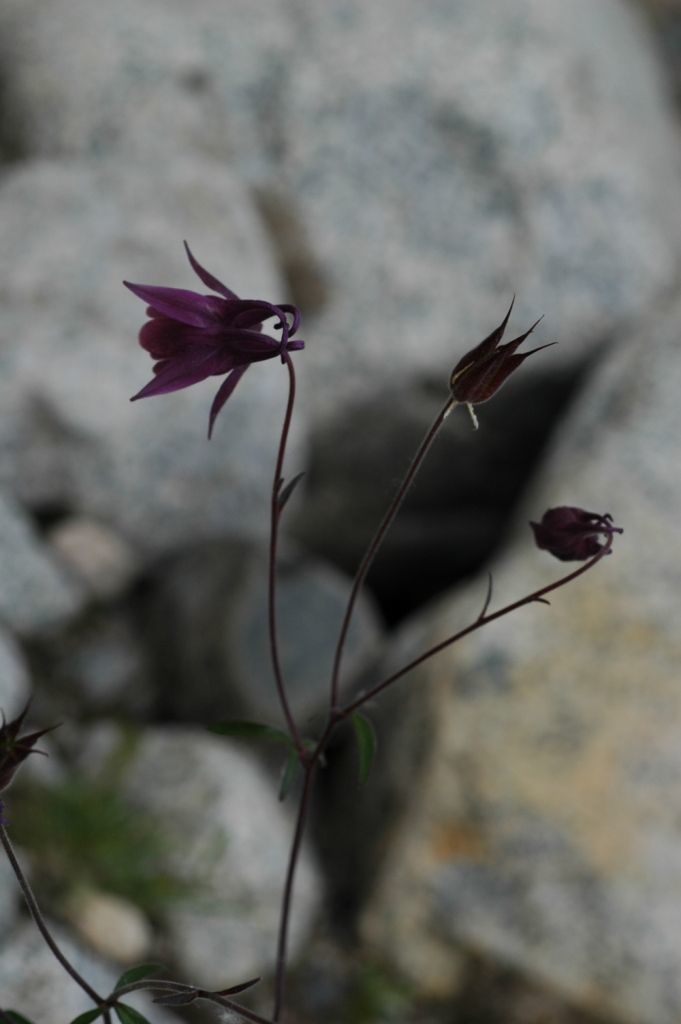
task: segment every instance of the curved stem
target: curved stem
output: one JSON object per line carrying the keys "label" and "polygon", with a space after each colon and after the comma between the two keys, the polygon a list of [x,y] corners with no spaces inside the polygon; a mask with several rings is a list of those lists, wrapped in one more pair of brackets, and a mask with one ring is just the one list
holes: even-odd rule
{"label": "curved stem", "polygon": [[430,648],[355,700],[341,709],[340,714],[345,717],[351,714],[361,706],[374,698],[381,692],[400,678],[447,647],[495,620],[527,604],[543,601],[545,595],[561,587],[589,570],[610,551],[614,538],[610,535],[600,551],[591,559],[572,572],[556,581],[488,615],[484,611],[473,623]]}
{"label": "curved stem", "polygon": [[[311,757],[305,764],[305,773],[302,793],[300,799],[294,835],[290,853],[282,901],[277,951],[275,983],[275,998],[272,1019],[275,1024],[279,1021],[283,1005],[285,990],[285,981],[288,935],[294,879],[304,832],[318,759],[321,753],[322,741],[320,741]],[[330,731],[327,727],[324,743]]]}
{"label": "curved stem", "polygon": [[186,993],[202,1000],[211,1002],[224,1007],[230,1010],[255,1024],[274,1024],[271,1020],[256,1013],[236,1001],[216,993],[201,989],[189,984],[163,979],[146,978],[136,982],[132,982],[116,990],[115,994],[116,998],[135,991],[144,991],[155,992],[159,995],[168,995],[174,993]]}
{"label": "curved stem", "polygon": [[330,692],[330,707],[332,711],[337,708],[341,665],[344,648],[355,605],[360,591],[376,555],[426,455],[445,420],[457,403],[455,399],[450,395],[428,430],[410,464],[406,474],[386,512],[357,570],[342,623],[334,656]]}
{"label": "curved stem", "polygon": [[289,373],[289,394],[280,439],[274,474],[271,502],[271,518],[268,575],[268,617],[270,652],[276,687],[281,707],[292,739],[300,756],[304,757],[304,749],[299,731],[290,709],[280,660],[277,630],[276,603],[276,580],[278,529],[281,512],[279,496],[283,480],[282,474],[286,448],[291,422],[296,393],[295,371],[290,356],[286,352],[284,358]]}
{"label": "curved stem", "polygon": [[98,1006],[106,1005],[106,1000],[96,992],[71,964],[62,952],[48,929],[30,885],[21,868],[4,825],[0,823],[0,840],[19,884],[31,914],[46,943],[63,968],[93,1001]]}

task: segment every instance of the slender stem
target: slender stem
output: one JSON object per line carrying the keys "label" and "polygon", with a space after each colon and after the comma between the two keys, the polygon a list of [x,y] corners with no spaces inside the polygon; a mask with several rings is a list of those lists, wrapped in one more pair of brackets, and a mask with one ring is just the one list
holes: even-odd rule
{"label": "slender stem", "polygon": [[345,643],[358,595],[376,555],[423,461],[445,420],[454,407],[459,403],[450,395],[433,422],[421,443],[409,466],[408,470],[367,549],[356,573],[341,627],[335,652],[331,679],[330,696],[330,707],[332,711],[337,708],[341,665]]}
{"label": "slender stem", "polygon": [[189,984],[163,979],[146,978],[136,982],[132,982],[116,990],[115,994],[117,998],[131,992],[144,990],[160,994],[183,993],[195,994],[196,998],[218,1004],[240,1015],[245,1019],[260,1024],[274,1024],[271,1020],[262,1016],[247,1008],[238,1002],[216,993],[201,989]]}
{"label": "slender stem", "polygon": [[301,737],[289,705],[280,659],[277,630],[276,599],[277,555],[278,530],[281,511],[279,503],[279,495],[283,479],[282,474],[286,448],[291,422],[296,393],[295,371],[290,357],[287,352],[284,357],[289,376],[289,392],[279,445],[274,474],[271,502],[271,519],[268,576],[268,616],[270,649],[271,659],[279,701],[292,739],[300,756],[304,757],[304,749]]}
{"label": "slender stem", "polygon": [[204,999],[208,999],[213,1002],[230,1010],[255,1024],[274,1024],[272,1019],[264,1017],[245,1007],[241,1004],[232,1000],[214,993],[200,992],[199,997]]}
{"label": "slender stem", "polygon": [[447,647],[495,620],[525,605],[543,600],[545,595],[561,587],[589,570],[609,552],[613,541],[611,534],[599,552],[591,559],[572,572],[556,581],[488,615],[483,607],[483,612],[473,623],[428,649],[416,658],[350,703],[338,712],[344,717],[350,715],[361,706],[374,698],[381,692],[400,678]]}
{"label": "slender stem", "polygon": [[70,963],[62,952],[49,931],[28,881],[21,868],[4,825],[0,823],[0,840],[19,884],[31,914],[47,945],[65,970],[72,978],[99,1007],[107,1001],[97,993]]}
{"label": "slender stem", "polygon": [[[299,804],[294,836],[291,848],[282,900],[277,951],[275,983],[275,998],[272,1019],[275,1024],[279,1021],[284,1002],[288,935],[294,879],[306,822],[318,759],[321,753],[322,741],[319,742],[311,758],[304,765],[304,782]],[[324,737],[324,743],[330,731],[327,727]]]}

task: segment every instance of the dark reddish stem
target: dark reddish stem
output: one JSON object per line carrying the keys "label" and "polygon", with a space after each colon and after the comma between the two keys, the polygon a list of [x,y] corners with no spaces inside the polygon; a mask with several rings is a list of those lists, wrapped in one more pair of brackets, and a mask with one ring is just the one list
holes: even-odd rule
{"label": "dark reddish stem", "polygon": [[296,381],[293,363],[289,355],[285,352],[284,359],[289,375],[289,392],[279,445],[274,474],[271,503],[271,518],[268,577],[268,615],[270,652],[276,687],[280,703],[290,734],[300,757],[304,757],[304,748],[300,734],[289,704],[280,660],[277,629],[276,594],[278,530],[281,512],[279,497],[283,481],[283,465],[296,395]]}
{"label": "dark reddish stem", "polygon": [[535,602],[542,602],[547,594],[561,587],[585,573],[610,552],[613,540],[612,533],[596,555],[577,569],[556,581],[490,614],[485,614],[488,598],[481,614],[473,623],[430,648],[397,671],[344,707],[340,713],[343,718],[351,714],[406,674],[444,649],[493,621],[502,617],[528,604]]}
{"label": "dark reddish stem", "polygon": [[423,461],[445,420],[457,403],[455,399],[450,395],[428,430],[410,464],[406,474],[386,512],[357,570],[342,623],[334,656],[330,692],[330,708],[332,712],[337,709],[342,658],[349,628],[358,596],[373,562],[389,528],[398,512],[409,489]]}
{"label": "dark reddish stem", "polygon": [[[321,740],[304,766],[304,782],[299,804],[294,836],[290,852],[282,901],[277,950],[275,982],[275,998],[272,1018],[273,1024],[278,1024],[282,1012],[285,993],[288,936],[294,880],[307,818],[317,764],[323,749]],[[331,731],[327,728],[323,738],[324,745]]]}
{"label": "dark reddish stem", "polygon": [[71,964],[62,952],[48,929],[30,885],[21,868],[4,825],[0,824],[0,840],[19,884],[32,917],[48,947],[64,969],[92,1000],[99,1007],[106,1005],[106,1000],[99,995],[78,972]]}

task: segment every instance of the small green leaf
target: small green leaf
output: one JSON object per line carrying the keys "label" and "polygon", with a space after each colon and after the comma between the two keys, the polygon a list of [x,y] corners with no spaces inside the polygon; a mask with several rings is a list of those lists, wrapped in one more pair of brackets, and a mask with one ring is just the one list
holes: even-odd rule
{"label": "small green leaf", "polygon": [[151,976],[155,975],[165,970],[164,966],[157,963],[142,963],[127,970],[120,976],[114,988],[114,992],[130,984]]}
{"label": "small green leaf", "polygon": [[95,1020],[103,1014],[104,1010],[103,1008],[95,1008],[85,1012],[69,1023],[72,1024],[91,1024],[91,1022]]}
{"label": "small green leaf", "polygon": [[277,728],[260,723],[249,721],[235,720],[218,723],[209,727],[211,731],[218,734],[247,739],[265,739],[284,744],[290,747],[292,743],[290,736],[285,732]]}
{"label": "small green leaf", "polygon": [[18,1012],[13,1010],[5,1010],[4,1015],[8,1018],[15,1024],[32,1024],[34,1023]]}
{"label": "small green leaf", "polygon": [[375,730],[369,719],[359,713],[353,713],[352,721],[358,746],[359,764],[359,780],[361,785],[366,784],[376,750],[377,742]]}
{"label": "small green leaf", "polygon": [[115,1004],[115,1010],[121,1024],[150,1024],[150,1022],[138,1011],[132,1007],[125,1004]]}
{"label": "small green leaf", "polygon": [[280,801],[285,800],[292,787],[300,775],[302,770],[298,754],[295,750],[291,750],[283,767],[278,797]]}
{"label": "small green leaf", "polygon": [[[303,471],[292,478],[283,488],[278,495],[277,499],[279,511],[283,510],[295,488],[305,474]],[[283,480],[279,482],[283,485]]]}

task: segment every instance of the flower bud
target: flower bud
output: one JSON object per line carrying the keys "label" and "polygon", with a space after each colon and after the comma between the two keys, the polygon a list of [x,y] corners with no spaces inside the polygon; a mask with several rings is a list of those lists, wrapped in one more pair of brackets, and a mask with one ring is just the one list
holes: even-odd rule
{"label": "flower bud", "polygon": [[540,549],[547,550],[556,557],[564,561],[578,560],[583,561],[596,555],[607,545],[609,550],[614,533],[623,533],[623,530],[612,525],[612,517],[608,514],[594,514],[578,508],[564,506],[550,509],[545,513],[540,523],[530,523],[534,533],[536,544]]}
{"label": "flower bud", "polygon": [[21,737],[18,734],[30,706],[30,700],[19,716],[10,722],[5,721],[4,711],[2,713],[2,724],[0,728],[0,792],[6,790],[10,784],[20,764],[32,753],[45,753],[33,749],[35,743],[44,735],[58,726],[49,727]]}
{"label": "flower bud", "polygon": [[450,390],[456,400],[467,405],[475,426],[477,422],[472,406],[487,401],[495,394],[505,381],[522,363],[528,357],[553,343],[540,346],[526,353],[516,354],[516,350],[525,339],[529,336],[540,321],[538,320],[523,334],[504,345],[500,345],[515,301],[515,296],[503,321],[491,334],[459,360],[450,375]]}

